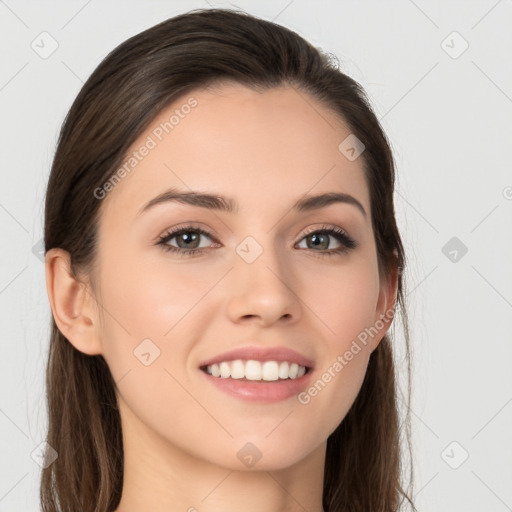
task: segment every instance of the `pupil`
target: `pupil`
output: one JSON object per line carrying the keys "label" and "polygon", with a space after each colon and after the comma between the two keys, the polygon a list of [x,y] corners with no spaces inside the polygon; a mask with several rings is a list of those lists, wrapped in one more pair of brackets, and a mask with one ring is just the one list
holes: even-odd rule
{"label": "pupil", "polygon": [[191,236],[190,232],[189,232],[181,234],[181,238],[185,241],[185,244],[189,244],[190,246],[189,242],[192,242],[196,241],[197,243],[197,238],[198,238],[197,234],[192,234]]}
{"label": "pupil", "polygon": [[[316,241],[317,242],[313,241],[313,245],[316,246],[322,245],[322,241],[318,239],[320,239],[320,237],[322,237],[326,238],[325,235],[322,235],[314,234],[312,240],[318,240]],[[325,246],[325,239],[323,245]]]}

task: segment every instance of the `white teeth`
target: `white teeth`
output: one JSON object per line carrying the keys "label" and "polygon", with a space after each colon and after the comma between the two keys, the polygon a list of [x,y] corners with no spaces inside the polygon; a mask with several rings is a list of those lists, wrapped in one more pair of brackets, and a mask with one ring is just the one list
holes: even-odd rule
{"label": "white teeth", "polygon": [[262,374],[263,380],[268,381],[273,381],[278,380],[279,376],[279,364],[275,361],[265,361],[262,366]]}
{"label": "white teeth", "polygon": [[282,362],[279,366],[279,375],[278,373],[279,378],[284,379],[288,378],[289,374],[289,366],[288,362]]}
{"label": "white teeth", "polygon": [[206,372],[214,377],[240,379],[245,378],[246,380],[259,381],[275,381],[279,379],[294,379],[302,377],[306,372],[306,367],[296,363],[272,361],[268,361],[262,362],[254,360],[244,361],[240,360],[224,361],[219,364],[214,364],[206,366]]}
{"label": "white teeth", "polygon": [[220,365],[220,376],[223,378],[229,378],[230,376],[231,369],[229,363],[225,362],[221,362]]}
{"label": "white teeth", "polygon": [[218,364],[214,364],[209,367],[211,370],[211,374],[215,377],[219,377],[220,375],[220,368]]}
{"label": "white teeth", "polygon": [[244,378],[245,372],[244,363],[240,360],[236,360],[231,362],[231,378],[238,379]]}
{"label": "white teeth", "polygon": [[245,376],[247,380],[262,380],[262,369],[260,361],[248,360],[245,366]]}

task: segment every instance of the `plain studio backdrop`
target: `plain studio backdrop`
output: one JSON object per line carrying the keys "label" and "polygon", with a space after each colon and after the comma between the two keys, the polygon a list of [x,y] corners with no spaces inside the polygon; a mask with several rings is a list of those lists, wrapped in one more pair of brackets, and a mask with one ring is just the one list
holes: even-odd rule
{"label": "plain studio backdrop", "polygon": [[[512,511],[512,371],[512,168],[509,153],[512,135],[512,1],[450,1],[328,1],[280,0],[276,1],[239,1],[235,7],[293,29],[317,46],[337,55],[344,71],[364,86],[391,142],[397,165],[396,209],[409,263],[407,282],[414,364],[412,420],[415,455],[415,499],[420,511]],[[233,7],[228,1],[28,1],[0,0],[0,139],[2,143],[0,201],[1,250],[0,255],[0,315],[2,356],[0,362],[0,511],[23,512],[39,510],[40,446],[45,433],[44,372],[48,348],[50,309],[47,298],[41,249],[44,194],[59,128],[81,86],[106,54],[127,38],[171,16],[196,8]],[[394,330],[399,360],[401,345],[400,330]]]}

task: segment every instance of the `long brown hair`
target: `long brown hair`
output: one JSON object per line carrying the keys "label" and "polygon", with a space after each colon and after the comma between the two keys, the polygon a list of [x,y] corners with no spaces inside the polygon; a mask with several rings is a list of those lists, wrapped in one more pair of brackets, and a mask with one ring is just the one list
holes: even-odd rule
{"label": "long brown hair", "polygon": [[[366,148],[362,156],[371,202],[372,222],[381,276],[399,267],[396,311],[400,314],[405,338],[407,379],[406,406],[410,400],[410,357],[404,283],[405,255],[395,218],[393,199],[395,171],[390,145],[361,86],[341,71],[330,55],[314,47],[293,31],[242,12],[223,9],[198,9],[169,19],[124,41],[102,61],[83,86],[71,107],[62,126],[47,188],[45,208],[45,251],[58,247],[70,252],[72,274],[78,279],[80,274],[94,270],[100,202],[93,192],[111,178],[122,163],[131,145],[161,110],[180,95],[197,88],[225,81],[262,89],[288,85],[315,98],[342,118]],[[47,441],[58,453],[58,458],[42,472],[40,498],[43,512],[70,511],[111,512],[118,506],[123,486],[123,450],[121,424],[112,376],[103,357],[86,355],[74,348],[58,329],[53,319],[46,379],[49,422]],[[391,340],[388,332],[371,355],[362,388],[349,412],[327,441],[323,503],[326,512],[395,512],[404,501],[413,506],[403,483],[402,439],[411,453],[409,408],[400,421],[399,400]],[[412,465],[408,475],[412,486]]]}

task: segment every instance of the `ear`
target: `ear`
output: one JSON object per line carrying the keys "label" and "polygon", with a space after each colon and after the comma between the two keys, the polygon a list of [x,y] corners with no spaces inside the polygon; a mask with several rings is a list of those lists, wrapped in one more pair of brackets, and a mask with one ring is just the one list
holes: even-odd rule
{"label": "ear", "polygon": [[91,293],[84,284],[75,279],[70,270],[70,256],[68,252],[59,248],[53,248],[48,251],[45,256],[46,288],[54,319],[59,330],[76,349],[88,355],[102,354],[102,348],[99,335],[99,322],[97,305]]}
{"label": "ear", "polygon": [[380,289],[373,326],[377,332],[372,338],[371,351],[375,350],[392,324],[397,297],[399,270],[398,265],[391,264],[387,273],[380,281]]}

